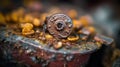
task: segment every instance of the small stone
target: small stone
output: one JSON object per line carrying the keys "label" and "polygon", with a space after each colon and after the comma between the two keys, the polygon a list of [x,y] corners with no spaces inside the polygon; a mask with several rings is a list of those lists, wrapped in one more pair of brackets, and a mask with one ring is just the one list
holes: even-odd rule
{"label": "small stone", "polygon": [[75,19],[77,16],[77,11],[73,9],[71,9],[68,13],[69,16],[73,19]]}
{"label": "small stone", "polygon": [[35,18],[33,21],[33,25],[38,27],[39,26],[41,25],[41,21],[39,19]]}
{"label": "small stone", "polygon": [[82,23],[78,20],[73,20],[73,28],[78,29],[82,28]]}
{"label": "small stone", "polygon": [[22,34],[25,35],[29,35],[34,34],[33,25],[30,23],[26,23],[21,25],[22,30]]}
{"label": "small stone", "polygon": [[1,13],[0,14],[0,24],[5,24],[6,23],[4,15]]}
{"label": "small stone", "polygon": [[79,38],[79,36],[75,35],[77,36],[70,36],[66,39],[69,41],[77,41]]}
{"label": "small stone", "polygon": [[25,22],[29,23],[29,22],[33,21],[33,19],[32,15],[28,14],[26,14],[24,18]]}
{"label": "small stone", "polygon": [[30,30],[26,28],[23,28],[22,30],[22,34],[25,35],[29,35],[34,34],[34,30]]}
{"label": "small stone", "polygon": [[33,24],[29,23],[23,23],[25,24],[20,24],[21,28],[26,28],[31,30],[32,28],[33,30]]}
{"label": "small stone", "polygon": [[62,46],[63,45],[62,42],[58,42],[58,43],[53,45],[54,48],[56,49],[60,49]]}
{"label": "small stone", "polygon": [[46,34],[45,37],[47,39],[52,39],[54,37],[48,34]]}

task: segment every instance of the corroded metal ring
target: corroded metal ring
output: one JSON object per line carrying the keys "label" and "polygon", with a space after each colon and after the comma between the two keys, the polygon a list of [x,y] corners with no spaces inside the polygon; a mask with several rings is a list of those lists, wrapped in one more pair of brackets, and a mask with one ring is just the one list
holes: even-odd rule
{"label": "corroded metal ring", "polygon": [[55,14],[53,15],[49,17],[48,16],[46,23],[47,23],[46,27],[47,25],[47,31],[48,29],[49,33],[58,38],[65,38],[69,36],[72,30],[73,25],[72,22],[71,18],[64,14]]}

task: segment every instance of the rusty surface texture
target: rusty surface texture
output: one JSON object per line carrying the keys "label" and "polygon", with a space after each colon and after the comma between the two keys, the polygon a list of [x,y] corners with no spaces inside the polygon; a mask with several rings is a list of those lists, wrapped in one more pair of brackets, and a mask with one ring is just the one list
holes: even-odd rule
{"label": "rusty surface texture", "polygon": [[56,37],[59,38],[64,38],[68,37],[68,34],[69,36],[72,31],[72,25],[73,27],[72,20],[70,19],[71,18],[64,14],[55,14],[51,16],[46,20],[47,26],[47,28],[50,33],[51,34]]}
{"label": "rusty surface texture", "polygon": [[60,50],[48,49],[47,46],[45,46],[41,45],[39,41],[35,40],[34,40],[20,36],[16,35],[11,33],[9,29],[9,31],[4,29],[2,30],[0,30],[1,31],[0,34],[0,40],[2,44],[0,45],[0,49],[1,49],[4,55],[2,56],[9,60],[9,62],[15,60],[13,61],[17,63],[22,62],[20,63],[24,64],[29,67],[29,66],[36,67],[71,67],[76,66],[74,67],[79,67],[83,65],[87,62],[88,58],[89,58],[90,52],[85,52],[86,54],[80,52],[76,50],[71,50],[71,52],[67,52],[67,50]]}
{"label": "rusty surface texture", "polygon": [[[10,60],[7,62],[11,62],[13,61],[17,63],[21,63],[29,67],[84,67],[87,62],[91,53],[92,53],[98,49],[104,44],[108,45],[113,43],[113,39],[110,38],[96,33],[94,28],[90,26],[86,26],[87,22],[85,20],[84,22],[86,22],[85,27],[84,25],[80,28],[76,28],[74,29],[73,25],[72,20],[71,18],[64,14],[53,14],[45,19],[42,25],[36,26],[38,25],[40,20],[39,20],[35,18],[33,19],[32,17],[33,22],[26,23],[25,21],[23,24],[23,21],[19,23],[9,24],[8,24],[4,27],[1,26],[0,29],[0,47],[1,53],[4,55],[1,57],[8,59],[6,60]],[[31,18],[31,16],[28,17]],[[83,19],[81,20],[83,21]]]}

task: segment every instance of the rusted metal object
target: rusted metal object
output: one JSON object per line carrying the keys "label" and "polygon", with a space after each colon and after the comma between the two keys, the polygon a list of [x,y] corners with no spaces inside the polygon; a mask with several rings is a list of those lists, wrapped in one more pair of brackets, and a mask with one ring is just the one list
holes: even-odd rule
{"label": "rusted metal object", "polygon": [[[13,61],[10,59],[14,58],[15,62],[21,62],[27,66],[36,67],[72,67],[70,66],[75,67],[73,66],[77,67],[80,67],[85,64],[88,60],[89,57],[91,53],[91,50],[90,52],[86,50],[80,51],[80,50],[78,51],[77,49],[65,50],[64,49],[60,50],[50,49],[46,46],[42,45],[38,40],[35,40],[27,38],[13,34],[10,31],[6,30],[0,30],[1,31],[0,34],[0,41],[2,44],[0,45],[0,49],[2,49],[2,51],[4,55],[3,55],[4,57],[10,61]],[[95,45],[94,47],[92,50],[93,50],[97,48]],[[6,57],[4,56],[8,56],[12,58],[10,58]],[[8,36],[5,35],[8,34]]]}
{"label": "rusted metal object", "polygon": [[[87,37],[91,39],[87,40],[82,40],[82,38],[87,36],[83,30],[82,33],[83,34],[75,33],[75,37],[73,34],[70,33],[74,32],[72,30],[72,21],[67,15],[61,14],[54,14],[46,19],[46,24],[44,25],[48,28],[45,29],[49,31],[49,33],[47,32],[44,33],[44,29],[40,30],[41,34],[40,33],[38,37],[38,32],[31,35],[29,35],[29,37],[21,35],[19,35],[15,33],[13,33],[17,31],[6,27],[1,27],[0,30],[0,43],[1,43],[0,47],[2,54],[3,52],[3,57],[9,60],[9,61],[14,60],[14,61],[19,63],[20,62],[23,64],[27,65],[25,66],[38,67],[84,67],[87,62],[91,53],[100,48],[100,45],[105,44],[111,44],[113,41],[113,39],[104,36],[98,35],[94,35],[94,37],[90,38],[89,36],[91,36],[92,33],[90,32],[91,34]],[[36,38],[34,37],[32,37],[32,35],[36,36]],[[51,37],[54,36],[55,38]],[[89,31],[88,32],[89,34]]]}
{"label": "rusted metal object", "polygon": [[68,34],[69,36],[72,31],[72,25],[73,27],[72,20],[70,19],[71,18],[64,14],[55,14],[47,18],[46,22],[47,24],[47,29],[50,33],[51,34],[57,38],[64,38],[68,37]]}

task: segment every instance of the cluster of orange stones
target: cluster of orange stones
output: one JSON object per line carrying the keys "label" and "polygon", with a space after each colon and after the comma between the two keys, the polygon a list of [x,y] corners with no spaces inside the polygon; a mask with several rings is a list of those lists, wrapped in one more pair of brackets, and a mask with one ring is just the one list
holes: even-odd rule
{"label": "cluster of orange stones", "polygon": [[[34,14],[36,13],[26,12],[24,8],[20,8],[18,9],[13,11],[9,14],[5,15],[1,13],[0,12],[0,16],[1,20],[0,18],[0,24],[6,24],[6,23],[11,21],[16,23],[20,24],[20,25],[22,29],[22,34],[25,35],[33,34],[34,32],[33,27],[42,27],[44,23],[45,19],[48,14],[47,13],[43,13],[37,14],[39,13]],[[69,15],[73,21],[73,28],[88,27],[90,28],[91,32],[92,32],[94,28],[93,27],[89,27],[92,22],[92,20],[90,16],[88,15],[77,18],[79,17],[76,15],[78,15],[76,10],[72,9],[67,13],[68,17]]]}

